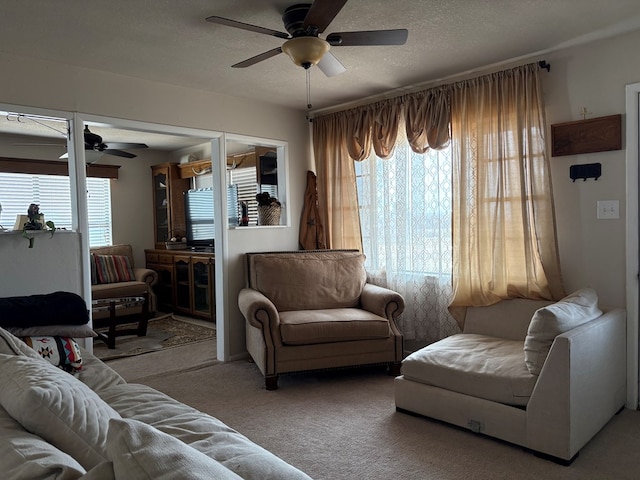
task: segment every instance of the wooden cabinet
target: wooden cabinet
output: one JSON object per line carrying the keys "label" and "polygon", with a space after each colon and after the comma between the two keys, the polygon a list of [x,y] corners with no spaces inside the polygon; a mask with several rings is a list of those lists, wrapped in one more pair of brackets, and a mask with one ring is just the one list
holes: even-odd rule
{"label": "wooden cabinet", "polygon": [[210,320],[215,319],[215,274],[214,270],[215,260],[214,254],[201,252],[158,250],[145,250],[147,268],[157,271],[160,279],[154,288],[158,299],[159,310],[175,312]]}
{"label": "wooden cabinet", "polygon": [[151,166],[152,171],[154,218],[154,240],[156,249],[165,248],[165,242],[173,236],[186,234],[186,226],[184,202],[184,193],[190,188],[190,181],[180,177],[178,164],[170,163]]}

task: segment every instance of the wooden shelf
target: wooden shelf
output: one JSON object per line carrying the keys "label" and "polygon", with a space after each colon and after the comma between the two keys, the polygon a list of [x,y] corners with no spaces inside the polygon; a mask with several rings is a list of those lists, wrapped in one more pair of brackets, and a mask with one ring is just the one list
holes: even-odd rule
{"label": "wooden shelf", "polygon": [[[180,178],[186,179],[190,178],[211,172],[212,166],[212,161],[210,157],[205,159],[197,160],[178,164]],[[249,167],[256,166],[256,151],[251,151],[232,155],[227,156],[227,166],[231,167],[235,166],[240,167]]]}

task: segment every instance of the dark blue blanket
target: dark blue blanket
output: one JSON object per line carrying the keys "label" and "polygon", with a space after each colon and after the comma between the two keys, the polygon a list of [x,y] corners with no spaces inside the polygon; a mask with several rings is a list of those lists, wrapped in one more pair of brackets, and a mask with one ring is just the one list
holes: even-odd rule
{"label": "dark blue blanket", "polygon": [[76,294],[68,292],[53,292],[55,293],[0,298],[0,327],[17,327],[59,325],[83,325],[88,323],[89,317],[86,304],[82,297]]}

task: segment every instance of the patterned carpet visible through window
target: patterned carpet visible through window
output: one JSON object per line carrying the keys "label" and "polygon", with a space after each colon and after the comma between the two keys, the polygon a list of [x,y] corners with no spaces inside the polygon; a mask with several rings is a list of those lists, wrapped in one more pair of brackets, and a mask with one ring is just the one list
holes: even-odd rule
{"label": "patterned carpet visible through window", "polygon": [[[98,339],[94,339],[94,355],[103,360],[133,356],[196,342],[212,339],[216,337],[215,323],[206,326],[205,322],[195,322],[183,317],[169,315],[148,321],[147,336],[139,337],[134,335],[116,337],[116,349],[108,349],[105,343]],[[118,327],[119,329],[132,328],[133,324],[126,324]]]}

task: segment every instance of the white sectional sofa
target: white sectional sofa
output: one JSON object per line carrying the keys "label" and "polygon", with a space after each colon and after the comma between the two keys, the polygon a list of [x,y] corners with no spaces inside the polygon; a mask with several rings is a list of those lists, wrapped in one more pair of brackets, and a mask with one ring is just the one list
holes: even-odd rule
{"label": "white sectional sofa", "polygon": [[492,306],[468,308],[462,333],[444,339],[409,355],[402,363],[402,375],[395,379],[395,401],[397,410],[434,418],[525,447],[561,463],[570,464],[583,446],[624,406],[626,395],[626,315],[623,309],[600,309],[597,304],[597,294],[587,287],[556,303],[522,299],[506,300]]}
{"label": "white sectional sofa", "polygon": [[11,480],[54,479],[58,480],[163,479],[292,479],[309,480],[308,476],[214,418],[177,401],[147,386],[127,383],[112,369],[92,355],[83,350],[82,369],[72,375],[54,366],[16,337],[0,328],[0,477]]}

